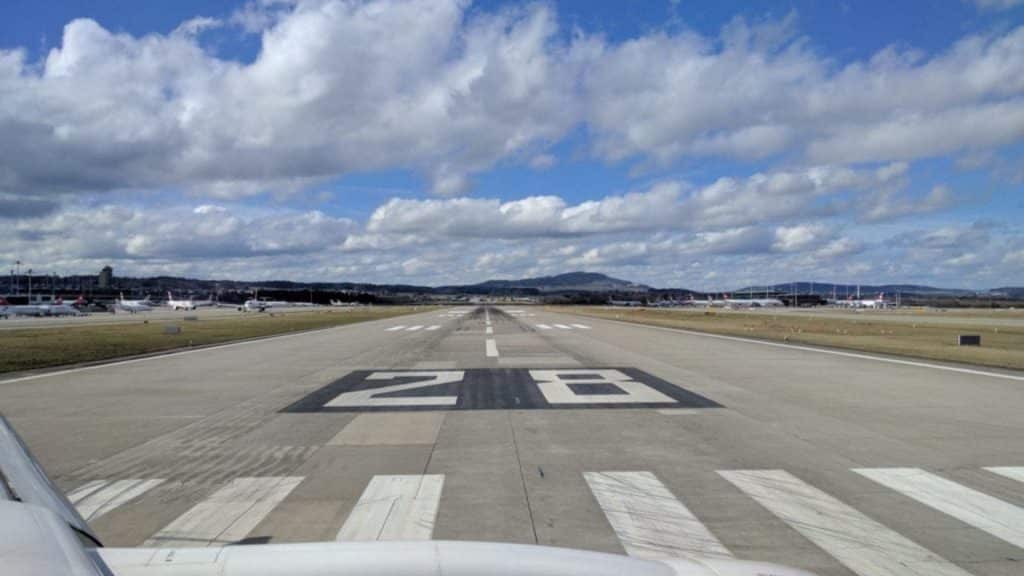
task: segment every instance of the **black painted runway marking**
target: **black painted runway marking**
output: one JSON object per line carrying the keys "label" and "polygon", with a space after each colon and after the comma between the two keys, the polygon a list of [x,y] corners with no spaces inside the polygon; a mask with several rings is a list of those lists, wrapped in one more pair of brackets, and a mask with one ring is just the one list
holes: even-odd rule
{"label": "black painted runway marking", "polygon": [[637,369],[620,367],[586,369],[576,368],[535,370],[520,368],[449,370],[364,370],[354,371],[281,410],[290,413],[461,410],[674,408],[713,408],[722,406],[712,400]]}

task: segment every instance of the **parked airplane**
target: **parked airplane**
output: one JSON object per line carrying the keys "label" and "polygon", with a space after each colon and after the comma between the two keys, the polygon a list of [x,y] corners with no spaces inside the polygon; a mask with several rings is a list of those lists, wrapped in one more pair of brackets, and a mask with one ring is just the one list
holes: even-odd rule
{"label": "parked airplane", "polygon": [[115,303],[115,308],[119,310],[131,313],[151,311],[153,306],[152,302],[149,300],[148,296],[141,300],[125,300],[122,292],[119,299]]}
{"label": "parked airplane", "polygon": [[12,305],[5,299],[0,296],[0,316],[6,318],[10,316],[40,316],[44,315],[40,306],[36,305]]}
{"label": "parked airplane", "polygon": [[84,297],[80,295],[73,303],[69,304],[64,303],[62,298],[58,298],[50,303],[38,305],[44,315],[51,316],[81,315],[83,313],[77,308],[86,304]]}
{"label": "parked airplane", "polygon": [[608,304],[612,306],[627,307],[639,307],[643,306],[643,302],[638,300],[621,300],[609,299]]}
{"label": "parked airplane", "polygon": [[844,301],[840,301],[836,302],[837,305],[842,307],[860,309],[866,308],[871,309],[875,309],[886,308],[889,304],[885,299],[884,292],[880,292],[876,298],[872,299],[849,298]]}
{"label": "parked airplane", "polygon": [[170,307],[174,310],[195,310],[197,305],[193,301],[191,298],[184,300],[175,300],[171,292],[167,291],[167,297],[166,306]]}
{"label": "parked airplane", "polygon": [[501,543],[433,541],[404,541],[294,543],[174,549],[104,547],[92,529],[49,478],[7,421],[0,415],[0,563],[4,574],[42,576],[186,576],[191,575],[252,576],[319,576],[349,574],[381,574],[431,576],[475,576],[483,573],[498,576],[557,576],[592,574],[626,574],[638,576],[814,576],[806,571],[765,563],[716,558],[641,558],[563,548]]}

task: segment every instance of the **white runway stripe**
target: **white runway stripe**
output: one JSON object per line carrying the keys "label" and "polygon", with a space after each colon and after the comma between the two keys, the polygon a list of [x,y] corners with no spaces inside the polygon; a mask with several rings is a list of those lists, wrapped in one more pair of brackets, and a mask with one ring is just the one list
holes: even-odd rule
{"label": "white runway stripe", "polygon": [[411,540],[429,540],[432,535],[443,487],[444,475],[378,475],[373,477],[335,538],[342,541]]}
{"label": "white runway stripe", "polygon": [[553,328],[549,325],[545,324],[537,324],[536,327],[541,329],[544,330],[550,330]]}
{"label": "white runway stripe", "polygon": [[429,331],[433,331],[438,329],[442,326],[438,325],[432,325],[430,326],[429,326],[424,330]]}
{"label": "white runway stripe", "polygon": [[489,335],[492,334],[493,334],[493,327],[489,326],[487,326],[485,330],[485,333]]}
{"label": "white runway stripe", "polygon": [[569,326],[562,324],[554,324],[555,327],[561,329],[566,330],[570,330],[573,329]]}
{"label": "white runway stripe", "polygon": [[580,329],[590,330],[590,326],[581,324],[577,324],[573,323],[575,324],[571,324],[571,326]]}
{"label": "white runway stripe", "polygon": [[180,516],[145,542],[143,547],[214,547],[226,545],[244,539],[250,531],[302,481],[303,477],[243,477],[234,480]]}
{"label": "white runway stripe", "polygon": [[486,357],[498,357],[499,354],[495,339],[486,339]]}
{"label": "white runway stripe", "polygon": [[735,470],[718,473],[800,533],[860,576],[971,576],[964,570],[825,493],[782,470]]}
{"label": "white runway stripe", "polygon": [[406,331],[417,331],[423,328],[425,326],[421,325],[415,325],[407,328]]}
{"label": "white runway stripe", "polygon": [[165,481],[162,479],[129,479],[116,481],[112,483],[102,480],[91,482],[75,490],[68,494],[69,501],[74,504],[80,515],[87,521],[95,519],[138,497]]}
{"label": "white runway stripe", "polygon": [[1024,509],[970,488],[917,468],[882,468],[878,469],[855,469],[854,471],[876,482],[901,493],[927,506],[931,507],[1016,546],[1024,548]]}
{"label": "white runway stripe", "polygon": [[1024,467],[987,467],[984,469],[992,472],[1017,481],[1024,482]]}
{"label": "white runway stripe", "polygon": [[404,325],[397,325],[399,326],[394,326],[386,329],[386,331],[396,331],[401,330],[407,326]]}
{"label": "white runway stripe", "polygon": [[585,472],[584,477],[628,555],[644,558],[659,558],[705,556],[724,558],[733,557],[728,550],[652,473],[644,471],[620,471],[616,472]]}

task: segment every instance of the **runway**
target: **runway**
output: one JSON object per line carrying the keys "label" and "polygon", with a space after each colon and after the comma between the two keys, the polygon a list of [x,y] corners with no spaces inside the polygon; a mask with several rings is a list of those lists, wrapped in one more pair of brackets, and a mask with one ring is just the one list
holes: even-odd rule
{"label": "runway", "polygon": [[107,545],[172,547],[333,540],[478,540],[536,543],[651,557],[702,555],[769,561],[809,569],[823,575],[1016,575],[1024,560],[1024,374],[953,371],[924,362],[908,364],[626,324],[520,306],[452,308],[123,364],[0,383],[0,407]]}

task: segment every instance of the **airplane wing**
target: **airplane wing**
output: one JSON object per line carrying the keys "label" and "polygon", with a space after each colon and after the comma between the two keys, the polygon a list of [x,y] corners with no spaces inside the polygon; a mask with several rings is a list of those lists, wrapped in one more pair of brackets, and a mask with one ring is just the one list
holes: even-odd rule
{"label": "airplane wing", "polygon": [[573,549],[502,543],[435,541],[398,542],[335,542],[233,546],[221,548],[104,548],[80,515],[50,480],[5,418],[0,414],[0,571],[6,576],[341,576],[370,574],[404,576],[560,576],[611,576],[624,574],[642,576],[815,576],[807,572],[765,563],[717,559],[645,559]]}

